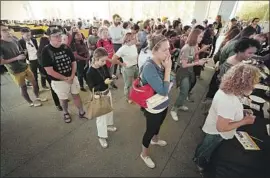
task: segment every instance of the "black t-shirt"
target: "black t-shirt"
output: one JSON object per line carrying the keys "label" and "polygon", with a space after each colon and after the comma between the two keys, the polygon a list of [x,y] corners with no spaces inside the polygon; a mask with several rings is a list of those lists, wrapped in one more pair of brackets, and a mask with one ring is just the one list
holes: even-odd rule
{"label": "black t-shirt", "polygon": [[91,92],[94,87],[94,91],[106,91],[104,90],[108,89],[108,85],[104,83],[105,79],[108,78],[112,79],[111,78],[109,71],[106,65],[103,66],[97,69],[92,67],[89,68],[86,75],[86,81],[89,87],[89,88]]}
{"label": "black t-shirt", "polygon": [[[55,71],[67,77],[70,77],[72,73],[72,62],[76,61],[75,60],[75,58],[70,48],[63,44],[58,48],[53,47],[50,43],[49,45],[45,46],[43,50],[42,49],[41,62],[41,66],[44,67],[53,67],[54,71]],[[49,76],[51,79],[52,80],[60,81],[60,80],[53,77],[49,75]]]}

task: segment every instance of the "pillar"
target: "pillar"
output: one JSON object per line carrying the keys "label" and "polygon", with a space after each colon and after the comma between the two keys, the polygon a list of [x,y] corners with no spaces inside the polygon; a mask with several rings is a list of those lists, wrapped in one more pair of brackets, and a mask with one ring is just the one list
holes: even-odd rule
{"label": "pillar", "polygon": [[194,17],[197,21],[197,23],[202,23],[205,18],[207,18],[207,13],[208,15],[207,9],[208,11],[210,1],[196,1],[195,4],[193,14],[193,19]]}
{"label": "pillar", "polygon": [[233,11],[235,6],[236,6],[237,2],[238,1],[222,1],[217,15],[221,15],[222,19],[222,21],[226,21],[226,22],[230,20],[230,17]]}

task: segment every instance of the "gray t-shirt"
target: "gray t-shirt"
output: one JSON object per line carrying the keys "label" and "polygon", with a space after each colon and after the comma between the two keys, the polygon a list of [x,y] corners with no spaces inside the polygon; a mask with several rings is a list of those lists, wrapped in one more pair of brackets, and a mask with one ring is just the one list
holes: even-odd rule
{"label": "gray t-shirt", "polygon": [[[0,48],[0,57],[5,60],[13,58],[19,55],[20,55],[20,50],[18,42],[15,40],[13,40],[10,42],[2,40],[0,42],[1,43]],[[18,60],[20,61],[15,61],[11,63],[5,65],[10,73],[13,74],[15,74],[20,73],[26,70],[28,66],[23,60]]]}
{"label": "gray t-shirt", "polygon": [[187,44],[185,44],[181,50],[180,53],[179,57],[178,64],[180,67],[179,71],[180,69],[182,72],[183,73],[193,73],[193,67],[184,68],[182,67],[182,63],[181,59],[187,59],[188,61],[188,63],[190,63],[194,62],[195,58],[195,54],[196,46],[190,46]]}
{"label": "gray t-shirt", "polygon": [[193,68],[194,67],[190,67],[184,68],[182,66],[182,59],[187,59],[188,61],[188,63],[190,63],[194,62],[195,58],[196,46],[190,46],[187,44],[185,44],[181,50],[178,61],[178,65],[180,66],[177,71],[176,76],[176,83],[177,87],[179,86],[183,78],[188,77],[192,77],[194,75]]}

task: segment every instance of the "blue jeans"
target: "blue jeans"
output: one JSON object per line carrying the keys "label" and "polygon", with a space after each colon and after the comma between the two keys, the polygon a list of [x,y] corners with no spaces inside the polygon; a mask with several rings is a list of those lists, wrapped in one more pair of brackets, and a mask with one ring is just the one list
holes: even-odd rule
{"label": "blue jeans", "polygon": [[214,150],[218,147],[223,140],[223,139],[220,135],[216,135],[206,134],[202,142],[202,143],[197,146],[193,160],[197,165],[201,167],[205,167],[209,162],[212,154]]}
{"label": "blue jeans", "polygon": [[174,105],[174,109],[176,109],[182,106],[183,106],[184,102],[188,96],[189,91],[190,87],[191,84],[190,79],[189,77],[186,77],[182,79],[180,85],[180,89],[179,87],[180,91],[178,97]]}

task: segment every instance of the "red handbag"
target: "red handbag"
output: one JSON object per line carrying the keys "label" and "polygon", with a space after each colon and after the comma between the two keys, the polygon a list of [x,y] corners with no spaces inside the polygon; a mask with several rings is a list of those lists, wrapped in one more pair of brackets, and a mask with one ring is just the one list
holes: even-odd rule
{"label": "red handbag", "polygon": [[131,100],[137,104],[144,108],[147,108],[146,100],[154,95],[155,92],[152,87],[148,84],[141,86],[140,83],[140,78],[137,78],[137,79],[133,81],[133,83],[132,87],[130,91],[129,98]]}

